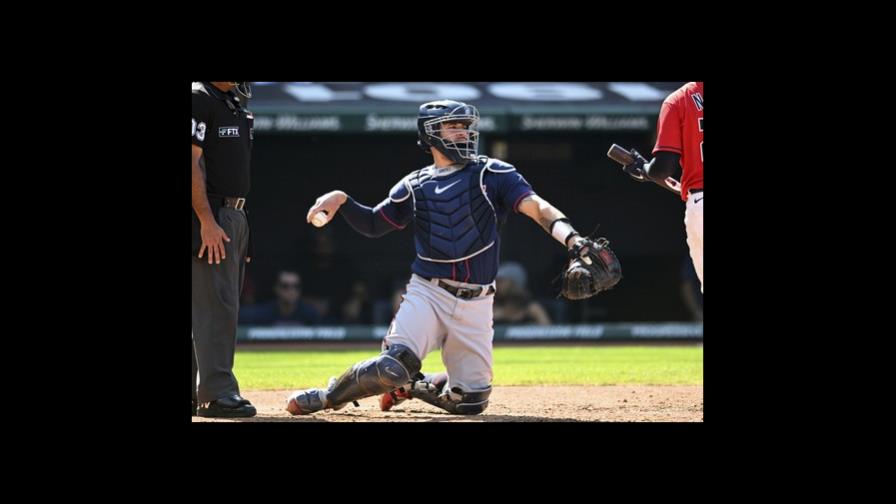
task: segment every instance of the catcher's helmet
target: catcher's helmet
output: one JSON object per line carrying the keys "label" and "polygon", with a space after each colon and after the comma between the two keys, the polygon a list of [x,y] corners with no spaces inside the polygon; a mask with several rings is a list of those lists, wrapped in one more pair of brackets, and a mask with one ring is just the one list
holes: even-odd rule
{"label": "catcher's helmet", "polygon": [[[450,100],[443,100],[425,103],[420,106],[417,123],[419,140],[418,145],[428,154],[432,146],[455,163],[477,159],[479,135],[478,127],[480,116],[476,107],[461,102]],[[459,141],[448,138],[443,138],[440,133],[442,124],[456,122],[465,123],[466,138]]]}

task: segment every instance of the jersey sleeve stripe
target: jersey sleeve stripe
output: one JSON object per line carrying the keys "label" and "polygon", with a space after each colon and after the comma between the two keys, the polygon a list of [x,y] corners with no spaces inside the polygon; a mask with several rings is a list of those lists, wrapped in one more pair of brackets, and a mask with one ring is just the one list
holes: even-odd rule
{"label": "jersey sleeve stripe", "polygon": [[390,224],[397,229],[405,229],[403,228],[407,226],[400,226],[394,222],[390,219],[388,217],[382,209],[378,212],[389,224]]}

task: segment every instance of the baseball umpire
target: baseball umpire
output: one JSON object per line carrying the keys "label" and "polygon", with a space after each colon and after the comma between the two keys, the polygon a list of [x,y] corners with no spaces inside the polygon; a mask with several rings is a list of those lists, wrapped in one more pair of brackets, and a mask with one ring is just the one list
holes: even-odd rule
{"label": "baseball umpire", "polygon": [[[415,397],[454,414],[476,415],[486,409],[492,389],[493,302],[500,247],[499,229],[511,211],[527,215],[571,251],[572,258],[564,282],[564,292],[571,297],[586,297],[613,286],[622,277],[618,262],[602,238],[596,242],[580,236],[561,212],[537,195],[515,167],[500,160],[478,155],[479,113],[475,107],[458,101],[447,100],[424,103],[418,110],[418,145],[433,156],[433,164],[410,173],[393,186],[388,196],[373,209],[356,202],[343,191],[333,191],[318,198],[305,217],[310,223],[326,211],[325,225],[339,212],[353,229],[368,237],[378,237],[413,223],[416,253],[407,292],[382,344],[382,354],[351,366],[340,378],[331,378],[327,388],[296,391],[287,400],[287,410],[295,415],[340,408],[357,399],[381,394],[380,408],[387,411],[398,402]],[[448,372],[437,375],[421,373],[421,360],[438,347]]]}
{"label": "baseball umpire", "polygon": [[192,396],[192,414],[208,417],[251,417],[257,413],[249,401],[241,397],[237,380],[232,371],[234,359],[240,292],[244,277],[245,264],[250,261],[249,228],[245,207],[250,185],[250,157],[253,139],[253,116],[241,103],[237,92],[248,98],[252,95],[247,82],[194,82],[192,88],[192,336],[193,341]]}

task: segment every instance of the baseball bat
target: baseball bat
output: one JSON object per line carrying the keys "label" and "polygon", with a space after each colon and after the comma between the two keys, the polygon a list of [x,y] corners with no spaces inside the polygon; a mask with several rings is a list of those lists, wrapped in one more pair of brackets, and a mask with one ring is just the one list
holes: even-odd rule
{"label": "baseball bat", "polygon": [[635,162],[635,159],[629,151],[614,143],[610,148],[607,154],[609,158],[624,166],[629,165]]}
{"label": "baseball bat", "polygon": [[[624,166],[630,165],[636,161],[634,155],[629,151],[614,143],[607,152],[607,156],[611,159]],[[663,187],[672,192],[679,195],[681,195],[680,182],[671,177],[666,177]]]}

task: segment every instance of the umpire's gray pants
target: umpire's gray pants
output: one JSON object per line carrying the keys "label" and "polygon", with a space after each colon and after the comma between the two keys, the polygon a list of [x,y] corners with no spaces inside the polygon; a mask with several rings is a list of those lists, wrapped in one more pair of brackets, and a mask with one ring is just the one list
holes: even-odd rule
{"label": "umpire's gray pants", "polygon": [[202,258],[192,257],[192,283],[193,397],[201,403],[210,402],[226,396],[239,393],[239,385],[232,371],[234,358],[239,307],[239,299],[245,272],[245,259],[248,243],[248,223],[244,211],[224,207],[218,211],[218,223],[232,241],[224,242],[226,257],[220,264],[208,264],[207,251]]}

